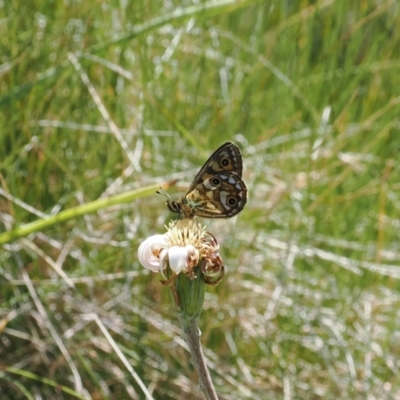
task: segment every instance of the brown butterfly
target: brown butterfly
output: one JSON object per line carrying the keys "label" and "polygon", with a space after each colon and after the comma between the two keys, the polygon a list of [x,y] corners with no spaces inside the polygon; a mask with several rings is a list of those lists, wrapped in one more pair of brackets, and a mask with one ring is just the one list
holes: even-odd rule
{"label": "brown butterfly", "polygon": [[170,211],[178,214],[182,218],[187,218],[191,219],[196,216],[208,218],[227,218],[232,217],[240,212],[243,208],[247,199],[247,188],[242,178],[242,156],[240,150],[237,145],[231,142],[226,142],[213,153],[200,170],[193,181],[184,197],[180,201],[167,200],[167,205]]}

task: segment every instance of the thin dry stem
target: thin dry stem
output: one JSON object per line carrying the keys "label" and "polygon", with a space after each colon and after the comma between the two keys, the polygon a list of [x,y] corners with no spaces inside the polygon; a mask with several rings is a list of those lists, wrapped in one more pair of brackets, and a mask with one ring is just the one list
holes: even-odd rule
{"label": "thin dry stem", "polygon": [[179,314],[179,319],[183,330],[185,334],[185,336],[194,364],[199,376],[199,384],[207,400],[219,400],[211,378],[204,355],[201,344],[198,323],[198,318],[186,318]]}

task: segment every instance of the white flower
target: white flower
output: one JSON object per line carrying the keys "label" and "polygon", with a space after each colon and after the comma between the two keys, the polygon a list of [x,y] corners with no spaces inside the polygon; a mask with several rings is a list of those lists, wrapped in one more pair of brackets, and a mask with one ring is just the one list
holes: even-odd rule
{"label": "white flower", "polygon": [[159,234],[151,236],[141,243],[138,250],[138,257],[141,264],[146,268],[154,272],[160,272],[163,274],[168,264],[175,276],[182,272],[192,275],[191,272],[198,263],[200,255],[199,252],[192,243],[197,244],[198,238],[195,236],[200,232],[194,232],[187,227],[182,230],[177,229],[175,224],[166,234],[162,235]]}
{"label": "white flower", "polygon": [[218,243],[214,236],[204,230],[201,225],[192,221],[183,220],[171,223],[166,234],[161,235],[159,234],[151,236],[141,243],[138,250],[138,257],[141,264],[146,268],[154,272],[160,272],[164,278],[163,284],[169,284],[173,283],[177,275],[182,272],[192,280],[196,277],[195,269],[197,265],[201,264],[201,270],[205,276],[205,282],[213,284],[217,281],[210,280],[210,276],[217,274],[221,275],[217,282],[219,282],[223,275],[223,268],[222,261],[218,253],[219,247]]}

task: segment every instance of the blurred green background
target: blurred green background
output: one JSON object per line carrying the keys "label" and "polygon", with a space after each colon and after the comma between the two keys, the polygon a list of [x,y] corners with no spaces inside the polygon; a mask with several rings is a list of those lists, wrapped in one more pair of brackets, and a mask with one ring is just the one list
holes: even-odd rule
{"label": "blurred green background", "polygon": [[[0,239],[0,399],[48,398],[145,399],[144,386],[155,399],[203,399],[168,293],[157,275],[145,271],[137,261],[137,246],[152,233],[163,233],[168,214],[163,197],[152,194],[62,221],[56,219],[61,211],[177,178],[178,185],[167,190],[174,198],[180,197],[208,156],[222,143],[231,139],[242,149],[249,200],[243,212],[231,220],[201,220],[218,239],[227,273],[219,287],[208,288],[200,324],[204,348],[220,399],[400,399],[400,257],[399,244],[400,208],[400,25],[398,1],[363,0],[281,1],[90,1],[0,1]],[[35,227],[24,235],[4,236],[7,231],[41,219],[49,219],[47,229]]]}

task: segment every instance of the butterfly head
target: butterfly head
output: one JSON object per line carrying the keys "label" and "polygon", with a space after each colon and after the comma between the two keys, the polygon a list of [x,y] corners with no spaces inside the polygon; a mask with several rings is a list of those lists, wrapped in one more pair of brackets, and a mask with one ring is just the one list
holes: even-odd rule
{"label": "butterfly head", "polygon": [[190,219],[194,218],[196,214],[195,209],[192,205],[188,204],[188,202],[186,198],[184,198],[178,201],[175,201],[171,199],[166,202],[168,208],[172,213],[177,214],[178,214],[179,219],[189,218]]}
{"label": "butterfly head", "polygon": [[178,213],[178,215],[181,211],[181,208],[179,204],[175,201],[171,199],[172,200],[167,200],[166,203],[169,210],[174,213]]}

